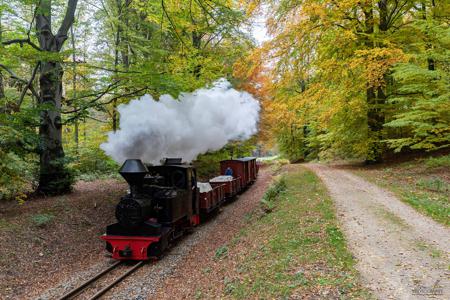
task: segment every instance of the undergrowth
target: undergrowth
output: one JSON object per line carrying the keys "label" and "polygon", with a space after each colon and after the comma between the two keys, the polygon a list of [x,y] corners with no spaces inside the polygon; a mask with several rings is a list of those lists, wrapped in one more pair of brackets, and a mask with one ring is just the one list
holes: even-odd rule
{"label": "undergrowth", "polygon": [[431,157],[426,159],[425,161],[425,165],[429,168],[437,168],[446,167],[450,168],[450,153],[449,155],[445,155],[437,157]]}
{"label": "undergrowth", "polygon": [[267,190],[264,195],[260,202],[261,204],[262,209],[266,212],[271,212],[275,207],[277,198],[280,194],[281,193],[285,191],[286,187],[286,182],[285,177],[281,176],[274,180],[276,181],[267,189]]}

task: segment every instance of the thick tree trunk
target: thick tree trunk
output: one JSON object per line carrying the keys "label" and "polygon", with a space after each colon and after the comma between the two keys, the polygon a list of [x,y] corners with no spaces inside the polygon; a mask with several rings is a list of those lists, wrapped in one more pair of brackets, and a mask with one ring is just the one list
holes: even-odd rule
{"label": "thick tree trunk", "polygon": [[[369,87],[366,91],[366,96],[368,107],[367,116],[369,140],[368,151],[366,158],[366,163],[369,164],[377,163],[381,162],[384,151],[384,147],[382,143],[383,135],[383,126],[385,122],[383,107],[386,101],[386,95],[382,87]],[[386,31],[388,26],[387,21],[388,14],[387,9],[387,0],[383,0],[378,2],[380,22],[378,28],[382,32]],[[371,9],[365,14],[366,20],[366,33],[369,36],[373,34],[375,28],[373,10]],[[367,48],[374,48],[376,45],[369,37],[366,42]]]}
{"label": "thick tree trunk", "polygon": [[56,194],[66,192],[70,190],[71,182],[70,177],[64,165],[64,153],[62,145],[62,125],[60,112],[62,95],[62,79],[63,71],[59,62],[42,62],[41,67],[41,74],[39,79],[41,103],[39,103],[51,108],[41,111],[41,119],[39,131],[40,135],[40,174],[38,190],[46,194]]}
{"label": "thick tree trunk", "polygon": [[[59,61],[41,61],[40,66],[40,75],[39,79],[40,93],[39,103],[43,108],[40,115],[40,126],[39,130],[40,138],[40,173],[38,191],[47,194],[58,194],[70,191],[72,180],[70,174],[65,167],[64,154],[62,143],[62,123],[61,116],[62,82],[63,70]],[[57,35],[53,35],[51,23],[51,0],[41,0],[37,9],[36,22],[36,28],[41,49],[48,52],[55,53],[59,53],[64,42],[67,38],[67,33],[73,22],[75,9],[77,4],[77,0],[69,0],[67,11],[65,17]]]}
{"label": "thick tree trunk", "polygon": [[[3,75],[1,69],[0,72],[0,99],[4,98],[5,96],[4,88]],[[2,41],[2,16],[0,11],[0,45]]]}

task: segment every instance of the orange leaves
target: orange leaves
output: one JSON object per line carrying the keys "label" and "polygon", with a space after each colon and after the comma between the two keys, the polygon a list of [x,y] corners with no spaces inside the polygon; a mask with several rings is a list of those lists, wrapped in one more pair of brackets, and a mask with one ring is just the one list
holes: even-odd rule
{"label": "orange leaves", "polygon": [[351,60],[350,65],[351,68],[356,68],[360,66],[363,66],[365,70],[364,75],[370,87],[377,87],[384,86],[386,83],[384,79],[390,68],[397,63],[402,62],[407,62],[408,57],[401,49],[395,48],[372,48],[374,49],[360,50],[355,51],[355,58]]}

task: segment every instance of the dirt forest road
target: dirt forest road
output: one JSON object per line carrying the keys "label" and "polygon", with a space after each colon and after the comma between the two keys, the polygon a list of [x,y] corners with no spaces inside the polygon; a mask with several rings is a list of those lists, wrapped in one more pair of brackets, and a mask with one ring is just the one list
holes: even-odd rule
{"label": "dirt forest road", "polygon": [[399,200],[391,193],[354,175],[347,171],[318,164],[305,165],[316,173],[327,187],[335,203],[339,219],[350,249],[357,260],[357,267],[361,274],[363,282],[372,290],[374,295],[380,299],[450,299],[450,277],[449,266],[450,230],[417,212],[413,209]]}

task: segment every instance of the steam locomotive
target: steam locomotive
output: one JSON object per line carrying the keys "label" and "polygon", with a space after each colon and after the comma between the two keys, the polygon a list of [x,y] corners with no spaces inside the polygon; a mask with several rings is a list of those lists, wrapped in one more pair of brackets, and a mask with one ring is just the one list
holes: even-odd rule
{"label": "steam locomotive", "polygon": [[178,158],[167,158],[163,164],[158,166],[145,165],[140,159],[130,159],[125,161],[119,172],[129,185],[129,191],[117,204],[115,214],[117,222],[108,226],[105,234],[101,237],[106,243],[106,248],[112,255],[112,259],[123,260],[144,260],[160,258],[166,249],[177,239],[209,217],[225,202],[230,200],[243,191],[256,180],[258,168],[254,157],[220,161],[221,175],[211,179],[207,182],[198,182],[196,170],[192,165],[182,164],[182,160]]}

